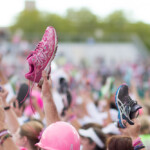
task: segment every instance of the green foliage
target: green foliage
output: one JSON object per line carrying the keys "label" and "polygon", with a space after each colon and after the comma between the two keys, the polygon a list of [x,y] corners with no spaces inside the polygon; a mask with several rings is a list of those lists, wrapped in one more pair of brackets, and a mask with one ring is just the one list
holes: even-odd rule
{"label": "green foliage", "polygon": [[79,33],[83,32],[81,33],[86,33],[91,35],[94,31],[94,30],[97,26],[98,22],[97,20],[97,16],[91,13],[88,9],[84,8],[78,11],[74,11],[73,9],[69,9],[67,12],[66,18],[72,22],[72,23],[75,27],[77,32]]}
{"label": "green foliage", "polygon": [[18,30],[16,29],[20,29],[24,32],[23,37],[29,40],[40,39],[46,27],[51,25],[55,27],[58,35],[59,41],[85,41],[89,38],[91,38],[91,37],[97,41],[131,41],[132,39],[132,34],[135,34],[139,36],[144,42],[146,46],[150,49],[150,39],[149,41],[150,33],[150,25],[141,22],[131,23],[124,13],[121,11],[117,11],[111,14],[105,18],[101,19],[89,10],[85,8],[79,9],[81,10],[68,9],[65,16],[61,16],[56,14],[46,13],[40,12],[36,10],[30,11],[25,10],[20,13],[16,19],[16,20],[15,24],[11,27],[10,28],[13,33]]}
{"label": "green foliage", "polygon": [[123,33],[127,31],[128,21],[126,17],[123,13],[122,11],[117,11],[113,13],[108,16],[105,20],[105,30],[108,32],[116,32],[116,31],[120,33]]}
{"label": "green foliage", "polygon": [[18,29],[22,29],[24,33],[24,37],[28,39],[35,38],[39,35],[41,30],[43,30],[43,20],[40,12],[36,11],[37,10],[30,11],[24,10],[24,11],[20,13],[20,14],[16,20],[17,20],[14,26],[11,27],[12,31],[16,31]]}

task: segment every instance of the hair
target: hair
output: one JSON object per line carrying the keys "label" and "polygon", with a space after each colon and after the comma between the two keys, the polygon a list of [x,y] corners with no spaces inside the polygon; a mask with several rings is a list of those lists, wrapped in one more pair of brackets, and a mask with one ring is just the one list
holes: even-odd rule
{"label": "hair", "polygon": [[[101,130],[102,127],[98,124],[94,123],[89,123],[84,125],[80,128],[82,129],[86,129],[85,130],[89,128],[93,128],[95,132],[99,139],[101,139],[101,140],[104,144],[105,146],[106,144],[106,136]],[[106,150],[106,145],[104,148],[100,148],[97,144],[95,148],[93,149],[95,150]],[[90,138],[88,138],[90,143],[91,143],[95,142]]]}
{"label": "hair", "polygon": [[84,125],[80,128],[83,129],[87,129],[92,127],[93,128],[97,128],[102,129],[102,126],[96,123],[88,123]]}
{"label": "hair", "polygon": [[43,125],[39,122],[34,120],[35,121],[30,121],[24,124],[20,127],[20,135],[23,136],[21,137],[26,136],[28,140],[30,145],[33,150],[37,150],[37,147],[34,145],[39,142],[40,138],[39,140],[40,133],[41,133],[43,129]]}
{"label": "hair", "polygon": [[[104,144],[105,146],[106,144],[106,136],[100,129],[95,127],[96,128],[93,128],[96,134],[99,138],[100,140],[101,138],[101,140]],[[106,146],[103,147],[105,148],[100,148],[100,147],[96,145],[95,149],[93,150],[105,150],[106,148]],[[93,140],[93,142],[94,142],[94,141]]]}
{"label": "hair", "polygon": [[149,117],[145,115],[143,115],[139,117],[141,124],[140,133],[143,134],[150,134],[150,124]]}
{"label": "hair", "polygon": [[126,136],[113,136],[109,138],[107,142],[107,149],[110,150],[134,150],[134,149],[132,145],[132,139],[130,137]]}

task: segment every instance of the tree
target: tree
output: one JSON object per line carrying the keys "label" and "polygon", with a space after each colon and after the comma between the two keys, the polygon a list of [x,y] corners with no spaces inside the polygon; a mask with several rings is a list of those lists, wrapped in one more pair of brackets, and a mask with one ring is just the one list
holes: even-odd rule
{"label": "tree", "polygon": [[24,34],[24,37],[28,39],[32,39],[40,37],[42,35],[43,27],[44,26],[42,16],[40,12],[36,10],[29,11],[25,10],[23,11],[19,14],[19,15],[16,20],[16,22],[11,28],[11,29],[14,33],[17,29],[19,29],[23,30]]}
{"label": "tree", "polygon": [[114,12],[107,17],[105,18],[105,22],[106,26],[104,26],[108,28],[106,29],[112,32],[117,32],[115,31],[122,32],[126,31],[127,26],[129,22],[129,21],[125,15],[122,11],[116,11]]}
{"label": "tree", "polygon": [[150,34],[150,25],[142,22],[131,23],[123,11],[116,11],[111,14],[102,20],[103,19],[99,20],[99,16],[97,16],[91,12],[91,11],[86,8],[79,9],[81,10],[68,9],[66,13],[66,16],[61,16],[56,14],[46,13],[40,12],[36,10],[29,11],[25,10],[20,13],[16,19],[16,20],[15,24],[11,27],[11,29],[14,33],[18,28],[22,30],[24,34],[24,38],[28,40],[41,39],[42,36],[47,26],[54,26],[57,32],[58,37],[60,42],[61,41],[85,41],[90,37],[94,38],[99,41],[131,41],[132,39],[132,34],[137,34],[144,42],[149,49],[150,49],[150,44],[149,40]]}
{"label": "tree", "polygon": [[78,11],[76,11],[72,9],[68,9],[66,17],[68,19],[72,22],[75,27],[77,32],[80,33],[87,35],[93,35],[94,32],[96,27],[97,27],[98,23],[97,18],[97,16],[95,15],[87,9],[85,8],[83,8]]}

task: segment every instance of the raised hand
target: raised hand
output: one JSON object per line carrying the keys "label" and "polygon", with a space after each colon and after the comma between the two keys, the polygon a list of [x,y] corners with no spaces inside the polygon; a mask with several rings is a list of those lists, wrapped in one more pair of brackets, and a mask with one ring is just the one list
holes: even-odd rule
{"label": "raised hand", "polygon": [[52,96],[51,90],[52,86],[52,82],[50,76],[48,80],[47,77],[46,71],[43,71],[42,74],[43,79],[42,92],[42,99],[43,99],[48,96],[48,97]]}
{"label": "raised hand", "polygon": [[55,122],[60,121],[60,120],[55,104],[53,98],[51,89],[52,87],[52,83],[50,77],[48,80],[47,77],[45,70],[44,72],[43,70],[42,75],[44,81],[42,87],[42,96],[44,107],[45,117],[47,122],[47,126],[48,125]]}
{"label": "raised hand", "polygon": [[127,122],[126,121],[126,126],[128,134],[133,140],[137,138],[139,135],[140,130],[141,126],[141,124],[138,118],[134,119],[133,118],[134,125],[127,124],[129,123]]}
{"label": "raised hand", "polygon": [[17,99],[15,98],[17,97],[13,97],[10,102],[11,103],[9,103],[14,112],[16,113],[17,117],[18,117],[22,116],[23,108],[24,107],[20,107],[19,109],[19,104]]}
{"label": "raised hand", "polygon": [[5,116],[3,107],[2,98],[0,98],[0,129],[3,128],[5,121]]}
{"label": "raised hand", "polygon": [[2,58],[3,57],[2,54],[0,54],[0,64],[1,66]]}
{"label": "raised hand", "polygon": [[3,99],[6,99],[8,94],[8,92],[5,88],[1,87],[0,93],[0,97]]}
{"label": "raised hand", "polygon": [[2,103],[3,105],[7,104],[6,99],[8,95],[8,92],[5,88],[1,87],[0,94],[0,98],[2,99]]}

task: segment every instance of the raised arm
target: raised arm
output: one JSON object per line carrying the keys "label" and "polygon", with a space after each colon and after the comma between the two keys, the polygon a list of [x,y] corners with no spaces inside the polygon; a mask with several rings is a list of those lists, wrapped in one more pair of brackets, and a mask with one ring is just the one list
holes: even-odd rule
{"label": "raised arm", "polygon": [[[142,106],[143,110],[144,111],[146,110],[144,104],[143,104],[141,99],[138,94],[136,87],[136,85],[134,79],[133,79],[131,83],[131,89],[133,93],[135,96],[136,100],[138,103],[138,104]],[[145,113],[146,112],[144,112],[144,113]]]}
{"label": "raised arm", "polygon": [[16,146],[7,130],[6,130],[5,115],[3,108],[2,101],[1,97],[0,100],[0,134],[1,132],[0,141],[0,149],[3,150],[18,150],[17,146]]}
{"label": "raised arm", "polygon": [[52,89],[51,91],[52,85],[51,78],[47,79],[47,76],[45,70],[44,72],[43,70],[42,75],[44,81],[42,87],[42,96],[44,108],[45,116],[47,124],[47,126],[55,122],[60,121],[60,119],[55,105],[54,102],[52,94]]}
{"label": "raised arm", "polygon": [[0,97],[2,100],[2,105],[5,110],[5,120],[7,124],[7,126],[11,133],[14,134],[17,130],[19,127],[19,125],[16,114],[14,112],[7,102],[6,103],[7,94],[8,96],[8,91],[7,90],[3,88],[1,92],[0,93]]}
{"label": "raised arm", "polygon": [[132,139],[133,146],[135,150],[139,150],[138,149],[142,150],[146,150],[145,147],[142,142],[139,136],[139,135],[141,124],[137,118],[132,121],[134,121],[134,125],[131,125],[127,123],[126,124],[128,134]]}
{"label": "raised arm", "polygon": [[0,74],[1,84],[3,85],[7,83],[8,81],[6,77],[3,72],[2,61],[2,54],[0,54]]}

